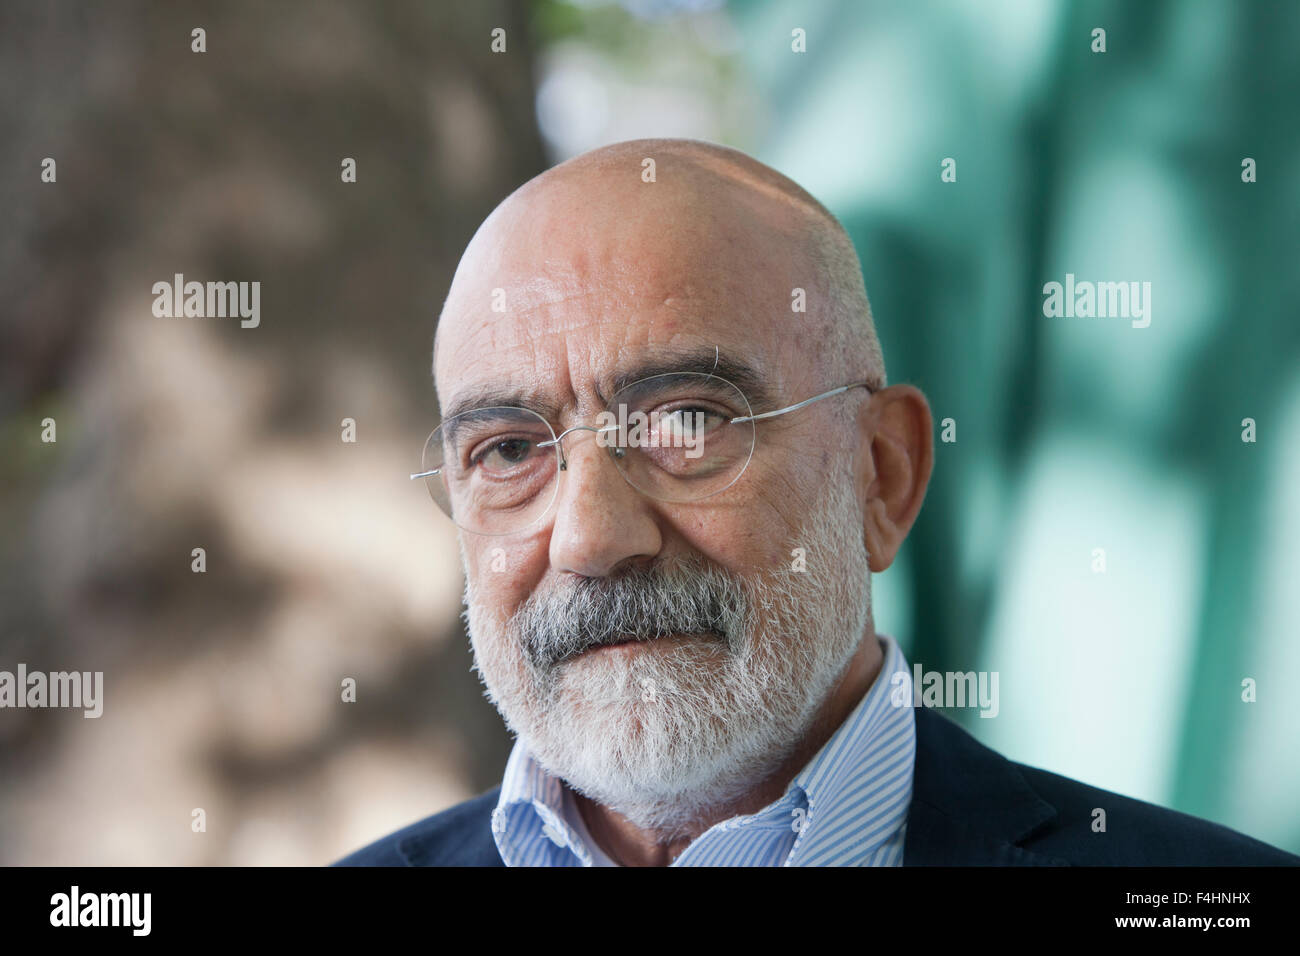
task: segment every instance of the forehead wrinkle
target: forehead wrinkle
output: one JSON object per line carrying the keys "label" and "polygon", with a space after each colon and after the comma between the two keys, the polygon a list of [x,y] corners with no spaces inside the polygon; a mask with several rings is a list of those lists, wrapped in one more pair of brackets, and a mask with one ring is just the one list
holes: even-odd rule
{"label": "forehead wrinkle", "polygon": [[[671,290],[632,290],[621,288],[615,292],[591,290],[572,291],[562,295],[553,295],[501,313],[481,310],[477,316],[449,313],[443,321],[447,327],[441,339],[454,350],[491,348],[497,350],[514,348],[548,335],[573,333],[589,327],[609,325],[613,330],[624,331],[637,310],[629,307],[631,301],[651,300],[656,308],[665,308],[675,313],[692,308],[693,294]],[[571,304],[595,299],[606,300],[609,304],[598,304],[590,308],[563,308]],[[458,333],[464,337],[463,341],[447,342]],[[645,315],[646,322],[654,323],[655,316]]]}

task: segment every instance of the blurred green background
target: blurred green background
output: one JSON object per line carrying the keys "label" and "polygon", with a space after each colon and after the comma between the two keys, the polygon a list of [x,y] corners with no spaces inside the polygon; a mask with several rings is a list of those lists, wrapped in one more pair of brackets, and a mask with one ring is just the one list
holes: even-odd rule
{"label": "blurred green background", "polygon": [[[320,863],[498,782],[510,741],[469,670],[454,538],[407,474],[436,415],[428,370],[433,324],[459,254],[480,221],[510,190],[552,163],[611,141],[650,136],[691,136],[739,147],[798,181],[843,220],[858,248],[892,381],[918,384],[957,439],[940,443],[928,501],[897,565],[874,580],[877,624],[928,670],[997,670],[1002,700],[995,720],[954,712],[973,734],[1012,758],[1201,816],[1300,853],[1300,340],[1300,57],[1300,5],[1284,2],[694,2],[667,0],[324,3],[8,4],[0,13],[0,195],[8,220],[0,236],[0,666],[106,671],[105,715],[0,711],[0,863]],[[152,317],[150,284],[174,275],[263,282],[261,327]],[[1043,286],[1070,273],[1082,280],[1151,282],[1150,320],[1044,317]],[[58,158],[58,184],[39,182],[41,158]],[[358,182],[340,183],[340,158],[357,158]],[[58,444],[39,441],[44,416],[58,420]],[[338,700],[344,676],[358,679],[357,703]],[[357,420],[358,443],[340,443],[342,417]],[[194,546],[208,549],[208,572],[190,573]],[[207,29],[207,53],[190,51],[193,27]],[[192,808],[207,810],[208,832],[191,832]],[[495,27],[506,29],[507,52],[490,52]],[[1244,158],[1256,161],[1257,182],[1242,182]]]}

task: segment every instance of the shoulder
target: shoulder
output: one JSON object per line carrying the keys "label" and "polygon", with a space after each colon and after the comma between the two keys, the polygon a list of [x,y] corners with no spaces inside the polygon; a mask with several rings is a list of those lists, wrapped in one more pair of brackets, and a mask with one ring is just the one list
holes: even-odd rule
{"label": "shoulder", "polygon": [[392,833],[331,864],[337,867],[400,866],[503,866],[491,832],[491,816],[499,794],[498,786],[479,796],[463,802]]}
{"label": "shoulder", "polygon": [[1229,828],[1201,818],[1101,789],[1042,769],[1015,764],[1031,787],[1058,810],[1055,820],[1025,843],[1033,851],[1064,857],[1079,865],[1216,866],[1300,866],[1300,858]]}
{"label": "shoulder", "polygon": [[[972,862],[998,860],[1090,866],[1193,866],[1300,865],[1300,858],[1216,823],[1105,790],[1052,772],[1010,760],[982,744],[947,717],[924,708],[917,709],[917,757],[912,810],[922,831],[917,834],[918,856],[939,863],[954,855],[954,843],[975,833],[984,839],[975,856],[958,856]],[[991,855],[987,837],[1004,844],[1003,850]]]}

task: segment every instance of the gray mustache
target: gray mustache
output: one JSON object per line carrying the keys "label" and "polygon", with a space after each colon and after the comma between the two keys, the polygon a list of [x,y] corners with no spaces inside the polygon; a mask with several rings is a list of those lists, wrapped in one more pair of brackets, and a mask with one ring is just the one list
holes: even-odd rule
{"label": "gray mustache", "polygon": [[647,641],[675,634],[713,635],[736,651],[744,636],[748,605],[742,585],[731,575],[698,558],[681,561],[670,567],[654,566],[632,569],[612,578],[584,578],[558,589],[530,596],[513,618],[525,658],[542,673],[592,648],[635,640]]}

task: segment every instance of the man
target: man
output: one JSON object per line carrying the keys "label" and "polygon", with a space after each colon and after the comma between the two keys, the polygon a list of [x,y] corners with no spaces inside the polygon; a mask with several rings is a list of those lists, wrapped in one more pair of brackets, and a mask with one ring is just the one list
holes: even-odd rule
{"label": "man", "polygon": [[[1227,829],[1009,762],[897,690],[908,665],[893,638],[874,630],[869,577],[890,567],[921,507],[932,469],[932,418],[925,397],[911,385],[888,385],[856,252],[835,217],[792,181],[734,150],[687,140],[643,140],[606,147],[557,166],[518,189],[482,224],[459,265],[438,326],[433,363],[443,418],[417,475],[460,529],[470,641],[485,689],[517,738],[501,787],[382,839],[339,862],[343,865],[570,865],[1263,864],[1300,861]],[[1098,807],[1106,812],[1106,831],[1093,832]]]}

